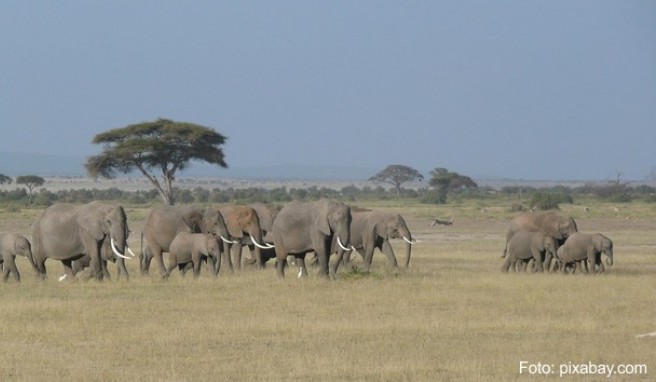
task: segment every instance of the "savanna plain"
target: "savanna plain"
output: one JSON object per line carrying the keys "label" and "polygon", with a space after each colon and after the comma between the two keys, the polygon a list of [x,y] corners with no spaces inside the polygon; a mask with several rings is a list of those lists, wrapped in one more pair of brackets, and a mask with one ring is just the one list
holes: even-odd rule
{"label": "savanna plain", "polygon": [[[560,379],[594,381],[610,379],[603,375],[558,374],[560,365],[596,364],[646,365],[646,372],[611,375],[611,381],[656,381],[656,337],[635,335],[656,331],[656,206],[652,203],[561,205],[561,212],[575,218],[581,232],[600,232],[614,240],[615,264],[600,275],[500,273],[505,230],[512,215],[508,204],[487,201],[438,206],[387,200],[357,205],[402,213],[417,242],[409,269],[389,270],[384,256],[376,251],[371,273],[341,270],[335,281],[320,280],[312,271],[307,279],[296,279],[294,265],[284,280],[277,280],[272,262],[264,270],[246,269],[230,274],[224,266],[217,280],[204,273],[197,279],[175,273],[167,280],[139,275],[137,260],[129,262],[130,280],[117,280],[115,265],[109,265],[113,280],[57,282],[63,268],[58,262],[47,260],[48,280],[38,282],[25,257],[16,259],[24,280],[0,285],[0,376],[1,380],[136,381],[519,381]],[[25,208],[0,211],[0,232],[18,232],[30,238],[30,226],[42,210]],[[141,226],[149,208],[126,206],[131,234],[128,244],[138,252]],[[519,370],[520,364],[553,366],[555,374],[541,375]],[[455,216],[452,226],[430,226],[431,218]],[[393,241],[399,259],[405,254],[402,241]]]}

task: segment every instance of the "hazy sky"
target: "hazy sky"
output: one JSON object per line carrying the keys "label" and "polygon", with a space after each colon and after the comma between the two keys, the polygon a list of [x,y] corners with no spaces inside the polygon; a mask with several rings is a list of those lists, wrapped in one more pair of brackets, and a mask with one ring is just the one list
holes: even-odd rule
{"label": "hazy sky", "polygon": [[229,137],[225,150],[231,168],[269,164],[338,164],[381,169],[390,164],[405,164],[424,171],[441,166],[470,176],[536,179],[611,179],[621,172],[624,179],[644,179],[656,165],[656,1],[647,1],[247,1],[50,1],[4,0],[0,2],[0,152],[42,153],[89,156],[102,148],[89,142],[99,132],[161,117],[206,125]]}

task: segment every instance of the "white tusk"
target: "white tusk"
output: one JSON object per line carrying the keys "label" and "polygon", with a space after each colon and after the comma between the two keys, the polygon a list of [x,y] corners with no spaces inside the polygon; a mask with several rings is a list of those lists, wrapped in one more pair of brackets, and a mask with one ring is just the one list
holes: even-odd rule
{"label": "white tusk", "polygon": [[351,250],[356,251],[358,250],[353,246],[351,246]]}
{"label": "white tusk", "polygon": [[255,246],[261,249],[270,249],[270,247],[267,247],[262,245],[258,243],[252,235],[250,235],[251,240]]}
{"label": "white tusk", "polygon": [[266,245],[268,249],[272,249],[276,247],[275,246],[268,243],[266,243]]}
{"label": "white tusk", "polygon": [[412,241],[407,238],[408,237],[403,236],[403,240],[408,243],[412,245],[416,244],[418,242],[416,241]]}
{"label": "white tusk", "polygon": [[136,257],[136,256],[133,252],[128,246],[127,248],[129,253],[132,257]]}
{"label": "white tusk", "polygon": [[340,247],[345,251],[349,251],[350,249],[344,246],[344,245],[341,241],[341,240],[338,235],[337,240],[337,242]]}
{"label": "white tusk", "polygon": [[222,236],[220,236],[223,241],[228,244],[234,244],[234,241],[231,241]]}
{"label": "white tusk", "polygon": [[62,282],[65,278],[66,280],[67,274],[65,274],[61,276],[58,278],[59,283],[60,282]]}
{"label": "white tusk", "polygon": [[649,333],[637,335],[634,337],[638,338],[641,338],[649,336],[656,336],[656,332],[651,332],[653,333]]}
{"label": "white tusk", "polygon": [[113,238],[110,238],[110,243],[113,251],[115,255],[121,258],[131,260],[131,258],[124,255],[119,252],[116,247]]}
{"label": "white tusk", "polygon": [[303,271],[303,267],[299,267],[299,272],[297,277],[300,278],[302,277]]}

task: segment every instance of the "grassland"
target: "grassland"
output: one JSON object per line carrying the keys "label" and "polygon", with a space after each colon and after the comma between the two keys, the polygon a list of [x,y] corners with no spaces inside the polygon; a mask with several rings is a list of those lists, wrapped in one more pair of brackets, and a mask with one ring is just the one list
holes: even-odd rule
{"label": "grassland", "polygon": [[[545,274],[503,274],[499,271],[506,224],[512,214],[507,207],[490,201],[438,207],[386,201],[370,205],[376,208],[394,210],[405,216],[415,237],[422,241],[415,246],[410,269],[390,272],[381,253],[375,254],[372,273],[341,273],[338,280],[296,279],[290,271],[286,280],[277,280],[272,265],[262,271],[247,269],[235,274],[222,273],[216,281],[205,274],[195,280],[174,275],[166,282],[138,275],[136,263],[130,263],[131,281],[122,280],[58,283],[56,277],[62,265],[48,260],[49,279],[44,283],[37,281],[25,258],[17,260],[24,282],[0,285],[0,374],[2,380],[133,381],[489,381],[557,379],[560,364],[645,364],[647,375],[613,375],[613,381],[656,380],[656,337],[635,338],[637,334],[656,331],[656,206],[647,204],[564,206],[562,211],[575,217],[582,232],[602,232],[615,241],[615,266],[600,276]],[[1,213],[0,230],[29,234],[29,226],[40,211],[27,209]],[[132,247],[138,249],[139,226],[147,210],[140,208],[128,208]],[[541,376],[519,373],[520,361],[553,365],[555,375]],[[430,217],[456,215],[453,226],[429,227]],[[603,376],[568,375],[565,380],[606,380]],[[403,253],[400,241],[397,246],[397,256]]]}

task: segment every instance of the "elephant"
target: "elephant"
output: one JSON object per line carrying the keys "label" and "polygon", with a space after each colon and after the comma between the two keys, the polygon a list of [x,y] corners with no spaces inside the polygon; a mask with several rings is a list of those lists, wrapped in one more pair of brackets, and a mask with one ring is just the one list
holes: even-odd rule
{"label": "elephant", "polygon": [[20,282],[20,274],[15,263],[15,257],[18,255],[25,256],[33,267],[35,267],[30,243],[26,238],[20,235],[11,233],[12,234],[4,234],[0,236],[0,261],[3,271],[3,281],[6,283],[11,272],[14,278],[17,282]]}
{"label": "elephant", "polygon": [[[125,265],[125,260],[116,257],[112,251],[109,242],[105,241],[101,249],[101,266],[104,277],[112,279],[107,266],[108,261],[111,262],[116,263],[118,274],[117,278],[120,279],[122,276],[129,280],[129,274]],[[77,276],[77,274],[83,271],[90,266],[91,258],[87,255],[85,255],[80,258],[72,262],[72,266],[73,274]],[[63,281],[68,275],[63,275],[60,281]]]}
{"label": "elephant", "polygon": [[190,205],[176,206],[160,205],[152,208],[144,222],[142,230],[142,251],[140,264],[141,274],[148,274],[151,260],[155,257],[160,269],[160,274],[164,279],[167,274],[162,255],[163,252],[168,252],[171,243],[179,232],[213,234],[217,235],[224,241],[232,243],[229,239],[228,229],[221,213],[216,208],[207,208]]}
{"label": "elephant", "polygon": [[[400,214],[351,207],[352,220],[350,227],[350,237],[351,249],[356,249],[364,259],[364,270],[368,271],[371,265],[374,249],[377,248],[384,253],[387,258],[389,264],[393,269],[398,267],[394,251],[388,239],[403,239],[406,244],[406,254],[404,264],[405,269],[409,266],[412,245],[415,243],[404,219]],[[348,265],[351,251],[346,252],[339,247],[334,239],[333,242],[332,252],[337,252],[337,259],[334,263],[332,271],[335,275],[341,259],[344,256],[344,263]]]}
{"label": "elephant", "polygon": [[595,273],[600,273],[604,271],[604,267],[601,261],[601,254],[605,254],[607,257],[606,263],[609,267],[613,265],[613,241],[601,233],[593,233],[595,234],[577,232],[571,235],[557,251],[557,256],[562,265],[563,273],[567,266],[573,264],[577,261],[587,260],[587,262],[581,262],[582,268],[589,264],[589,268]]}
{"label": "elephant", "polygon": [[[255,210],[259,218],[261,227],[263,234],[263,245],[270,248],[260,248],[260,257],[262,258],[262,262],[265,263],[270,259],[275,257],[275,250],[273,246],[273,232],[272,234],[273,223],[278,213],[282,207],[277,205],[262,203],[253,203],[248,205]],[[248,246],[251,253],[251,257],[254,258],[254,254],[255,246],[250,239],[243,241]],[[250,265],[255,264],[256,260],[247,258],[246,263]]]}
{"label": "elephant", "polygon": [[504,263],[501,268],[501,272],[508,272],[509,268],[515,265],[516,261],[520,260],[527,263],[531,258],[534,259],[534,267],[537,272],[544,272],[543,264],[548,256],[554,257],[558,249],[558,245],[557,241],[554,237],[547,235],[542,232],[534,232],[522,230],[513,235],[508,244],[508,255]]}
{"label": "elephant", "polygon": [[506,241],[502,256],[504,259],[508,252],[508,246],[509,242],[515,233],[521,230],[536,232],[540,231],[547,235],[556,238],[560,247],[570,235],[578,231],[577,224],[573,218],[563,216],[554,212],[546,211],[536,211],[534,212],[524,212],[513,218],[507,231],[506,236]]}
{"label": "elephant", "polygon": [[317,201],[307,202],[292,201],[285,205],[279,212],[273,225],[273,233],[277,264],[276,265],[278,278],[284,278],[284,271],[288,254],[295,255],[300,262],[301,270],[305,269],[304,258],[306,253],[313,251],[318,255],[320,269],[319,273],[321,277],[329,277],[328,261],[333,237],[337,236],[336,241],[342,250],[349,251],[350,236],[351,212],[350,207],[343,203],[327,199],[321,199]]}
{"label": "elephant", "polygon": [[86,255],[90,257],[90,277],[94,277],[100,281],[104,275],[102,269],[101,249],[108,241],[113,253],[122,260],[132,258],[124,255],[126,248],[130,256],[135,257],[134,253],[128,248],[127,241],[129,233],[126,214],[122,206],[95,201],[82,205],[77,205],[62,203],[57,203],[48,207],[34,223],[32,231],[34,264],[38,275],[44,280],[46,276],[45,260],[49,258],[61,261],[67,276],[75,276],[72,267],[72,261],[79,259]]}
{"label": "elephant", "polygon": [[[200,269],[202,257],[213,257],[217,262],[207,260],[209,264],[216,265],[220,269],[222,252],[220,243],[216,236],[209,234],[199,233],[179,232],[169,246],[169,263],[166,278],[177,265],[184,276],[184,266],[191,262],[193,265],[193,271],[194,277],[200,276]],[[211,273],[216,276],[220,270],[216,269]]]}
{"label": "elephant", "polygon": [[[232,244],[228,243],[224,244],[224,251],[227,255],[227,265],[232,272],[234,262],[237,269],[241,269],[241,255],[243,244],[247,240],[255,246],[254,250],[251,253],[251,260],[255,262],[259,268],[264,268],[264,263],[261,254],[261,249],[267,249],[272,246],[263,244],[263,231],[261,227],[259,217],[255,209],[249,206],[241,205],[223,205],[216,207],[225,221]],[[230,258],[231,253],[233,257],[232,261]]]}

